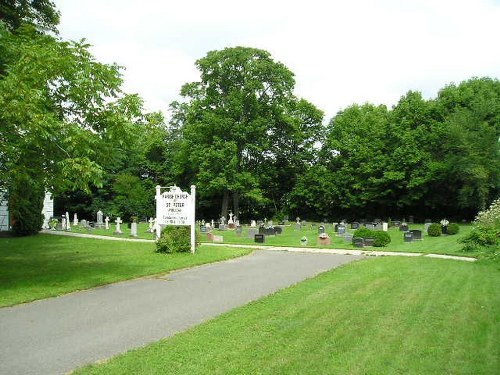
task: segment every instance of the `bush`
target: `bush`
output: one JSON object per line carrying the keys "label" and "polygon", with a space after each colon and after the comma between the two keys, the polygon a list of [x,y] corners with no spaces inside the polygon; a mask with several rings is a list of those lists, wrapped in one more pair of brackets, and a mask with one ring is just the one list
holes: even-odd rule
{"label": "bush", "polygon": [[9,202],[9,209],[11,213],[13,224],[12,228],[16,236],[24,236],[37,234],[41,230],[43,223],[43,215],[42,213],[44,197],[44,189],[37,183],[26,176],[17,176],[10,189]]}
{"label": "bush", "polygon": [[454,235],[458,233],[460,228],[458,224],[456,223],[452,223],[448,225],[447,232],[448,235]]}
{"label": "bush", "polygon": [[482,247],[488,248],[489,247],[497,247],[500,243],[500,238],[497,233],[494,227],[485,225],[478,225],[466,236],[459,242],[464,244],[463,251],[472,251]]}
{"label": "bush", "polygon": [[376,247],[384,247],[390,243],[391,239],[390,235],[386,232],[382,231],[374,231],[373,233],[374,241],[373,245]]}
{"label": "bush", "polygon": [[429,236],[434,237],[436,237],[441,236],[442,232],[441,225],[436,223],[434,223],[430,225],[427,232]]}
{"label": "bush", "polygon": [[156,252],[163,253],[189,252],[191,248],[190,233],[190,226],[166,226],[161,232],[160,238],[156,241]]}
{"label": "bush", "polygon": [[360,227],[354,232],[353,237],[354,238],[360,237],[365,239],[366,238],[374,238],[374,235],[375,231],[369,229],[364,227]]}
{"label": "bush", "polygon": [[487,210],[479,212],[474,223],[474,227],[471,232],[460,241],[460,242],[464,244],[463,251],[469,251],[478,250],[484,253],[493,253],[496,257],[498,254],[498,247],[500,244],[500,199],[496,199]]}

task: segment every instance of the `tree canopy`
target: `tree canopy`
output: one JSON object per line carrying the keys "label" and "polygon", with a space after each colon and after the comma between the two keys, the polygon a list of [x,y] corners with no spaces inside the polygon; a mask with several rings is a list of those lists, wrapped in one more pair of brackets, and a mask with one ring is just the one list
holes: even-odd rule
{"label": "tree canopy", "polygon": [[[192,182],[198,185],[202,199],[222,199],[221,213],[226,216],[230,197],[234,197],[232,208],[235,213],[240,212],[240,197],[255,207],[277,204],[287,191],[282,184],[276,190],[275,181],[279,176],[303,166],[306,161],[301,158],[308,153],[310,160],[314,143],[320,135],[322,113],[305,100],[299,100],[293,95],[294,81],[293,73],[282,64],[273,60],[268,52],[254,48],[237,47],[209,52],[207,56],[197,61],[196,65],[200,72],[201,80],[183,86],[181,94],[186,100],[181,103],[173,103],[174,122],[182,131],[180,172],[192,176]],[[250,204],[245,208],[250,211]]]}

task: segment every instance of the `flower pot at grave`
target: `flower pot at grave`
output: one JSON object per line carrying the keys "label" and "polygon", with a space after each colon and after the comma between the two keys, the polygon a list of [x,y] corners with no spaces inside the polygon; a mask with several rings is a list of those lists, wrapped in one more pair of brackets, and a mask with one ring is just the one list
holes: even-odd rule
{"label": "flower pot at grave", "polygon": [[302,246],[306,246],[308,242],[307,238],[306,237],[302,237],[300,241],[300,243]]}

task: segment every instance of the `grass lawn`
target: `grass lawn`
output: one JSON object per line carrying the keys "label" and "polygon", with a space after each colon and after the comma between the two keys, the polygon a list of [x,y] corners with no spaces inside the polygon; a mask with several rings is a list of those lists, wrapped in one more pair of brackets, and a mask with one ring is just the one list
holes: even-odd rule
{"label": "grass lawn", "polygon": [[483,262],[474,263],[424,258],[382,257],[349,264],[222,315],[189,331],[113,358],[109,362],[80,369],[75,374],[346,374],[497,374],[500,367],[500,296],[498,290],[500,272],[498,264]]}
{"label": "grass lawn", "polygon": [[127,279],[167,272],[173,270],[221,260],[247,254],[251,250],[202,246],[198,247],[195,255],[188,253],[170,255],[156,254],[154,243],[137,243],[57,236],[40,234],[36,236],[17,238],[0,238],[0,307],[36,300]]}

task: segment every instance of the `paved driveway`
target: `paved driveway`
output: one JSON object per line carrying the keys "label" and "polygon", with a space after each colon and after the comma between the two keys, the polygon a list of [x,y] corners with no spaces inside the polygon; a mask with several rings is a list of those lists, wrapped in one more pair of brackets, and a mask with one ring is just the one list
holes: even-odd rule
{"label": "paved driveway", "polygon": [[244,257],[171,273],[162,277],[146,278],[118,283],[26,304],[0,309],[0,374],[63,374],[78,367],[172,335],[216,316],[231,309],[345,263],[361,258],[361,256],[260,250]]}

